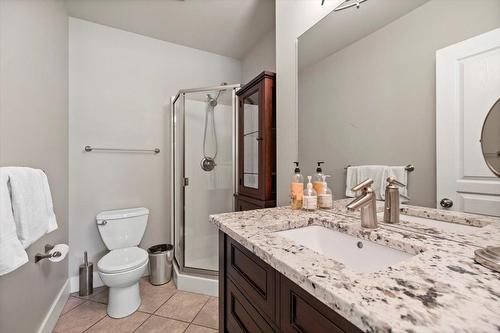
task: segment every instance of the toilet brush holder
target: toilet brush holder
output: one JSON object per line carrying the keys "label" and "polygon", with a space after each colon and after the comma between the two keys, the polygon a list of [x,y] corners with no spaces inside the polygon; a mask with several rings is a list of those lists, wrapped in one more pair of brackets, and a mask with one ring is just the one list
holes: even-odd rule
{"label": "toilet brush holder", "polygon": [[79,296],[87,296],[93,294],[93,263],[89,262],[88,261],[87,250],[84,253],[84,263],[79,266]]}

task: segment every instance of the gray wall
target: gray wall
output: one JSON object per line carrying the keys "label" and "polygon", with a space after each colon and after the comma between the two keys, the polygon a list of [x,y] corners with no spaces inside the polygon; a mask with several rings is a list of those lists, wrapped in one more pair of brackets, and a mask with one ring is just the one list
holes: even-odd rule
{"label": "gray wall", "polygon": [[411,204],[434,207],[436,202],[435,138],[435,51],[439,49],[493,29],[500,26],[500,0],[433,0],[377,31],[299,73],[299,157],[305,174],[312,174],[315,160],[326,161],[326,172],[333,176],[332,188],[337,198],[343,197],[345,190],[345,172],[343,168],[348,164],[382,164],[403,165],[411,162],[417,168],[410,176],[409,184]]}
{"label": "gray wall", "polygon": [[67,54],[67,18],[63,3],[59,1],[18,0],[0,0],[0,166],[29,166],[45,170],[49,179],[59,228],[33,244],[27,249],[30,261],[13,272],[0,277],[0,332],[36,332],[67,279],[67,259],[59,263],[51,263],[47,261],[35,264],[33,258],[35,252],[43,252],[44,245],[48,243],[68,243],[68,129],[67,84],[68,71]]}
{"label": "gray wall", "polygon": [[[219,85],[220,82],[236,83],[241,82],[241,62],[235,59],[175,44],[79,19],[69,18],[69,65],[70,189],[69,215],[71,220],[70,235],[71,247],[69,273],[73,282],[77,282],[78,266],[82,261],[83,251],[87,250],[92,261],[96,263],[107,250],[99,235],[95,220],[96,213],[105,210],[144,206],[150,209],[148,224],[141,245],[144,249],[154,244],[169,242],[170,238],[170,97],[176,94],[179,89]],[[82,148],[86,145],[109,147],[151,148],[157,147],[162,150],[159,155],[147,154],[97,152],[85,153]]]}
{"label": "gray wall", "polygon": [[276,72],[276,34],[274,29],[265,35],[261,40],[249,50],[247,52],[245,56],[242,60],[242,83],[247,83],[263,71],[267,71]]}

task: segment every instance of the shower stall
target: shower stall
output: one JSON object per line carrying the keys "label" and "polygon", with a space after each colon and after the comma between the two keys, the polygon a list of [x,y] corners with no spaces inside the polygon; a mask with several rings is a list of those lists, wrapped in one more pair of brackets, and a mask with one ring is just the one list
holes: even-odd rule
{"label": "shower stall", "polygon": [[237,131],[237,102],[236,91],[240,88],[239,84],[229,85],[224,84],[213,87],[180,90],[171,100],[171,143],[171,211],[173,243],[175,248],[174,265],[174,276],[179,289],[216,295],[218,282],[218,229],[208,222],[208,215],[234,211],[235,206],[237,153],[236,149]]}

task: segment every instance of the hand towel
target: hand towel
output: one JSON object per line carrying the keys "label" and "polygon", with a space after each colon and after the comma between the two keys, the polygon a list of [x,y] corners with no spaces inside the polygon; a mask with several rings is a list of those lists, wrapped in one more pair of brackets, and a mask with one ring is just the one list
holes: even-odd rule
{"label": "hand towel", "polygon": [[[387,166],[383,165],[363,165],[357,167],[357,177],[359,183],[369,178],[371,178],[374,182],[371,186],[374,191],[377,200],[382,200],[383,193],[385,192],[385,187],[383,187],[385,183],[384,175],[386,171]],[[382,186],[384,190],[381,191]]]}
{"label": "hand towel", "polygon": [[9,178],[2,168],[0,168],[0,276],[8,273],[28,262],[28,257],[26,252],[17,235],[16,226],[13,215],[9,187]]}
{"label": "hand towel", "polygon": [[45,234],[57,229],[57,223],[53,208],[52,198],[47,177],[42,170],[23,167],[5,167],[4,169],[9,178],[11,194],[12,209],[18,237],[25,249]]}
{"label": "hand towel", "polygon": [[399,187],[400,203],[406,203],[409,201],[408,190],[408,172],[405,166],[388,166],[385,170],[384,177],[383,175],[384,180],[384,184],[382,186],[381,191],[382,195],[382,199],[385,200],[385,188],[387,184],[385,180],[389,177],[395,177],[397,181],[398,181],[406,185],[403,187]]}
{"label": "hand towel", "polygon": [[349,166],[348,168],[347,166],[346,185],[346,189],[345,193],[346,197],[355,197],[356,193],[351,190],[351,189],[359,183],[357,177],[358,167],[354,166]]}

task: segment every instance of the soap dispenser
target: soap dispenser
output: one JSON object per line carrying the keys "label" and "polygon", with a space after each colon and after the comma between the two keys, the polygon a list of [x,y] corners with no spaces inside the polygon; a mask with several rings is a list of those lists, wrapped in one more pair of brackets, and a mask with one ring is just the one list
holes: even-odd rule
{"label": "soap dispenser", "polygon": [[322,169],[321,165],[325,163],[326,162],[321,161],[319,162],[317,162],[316,172],[314,176],[313,177],[313,186],[317,194],[318,193],[319,194],[321,192],[323,184],[323,180],[322,175],[323,177]]}
{"label": "soap dispenser", "polygon": [[292,175],[291,182],[290,190],[291,202],[291,208],[296,210],[297,209],[301,209],[303,205],[304,180],[303,176],[301,175],[299,166],[299,162],[294,162],[295,166],[294,174]]}
{"label": "soap dispenser", "polygon": [[385,192],[384,217],[384,223],[390,223],[395,224],[400,222],[400,197],[399,190],[398,186],[401,187],[407,186],[400,182],[394,177],[387,177],[387,184]]}
{"label": "soap dispenser", "polygon": [[318,205],[320,209],[331,209],[333,206],[333,198],[332,191],[328,188],[326,180],[327,177],[331,177],[328,175],[323,175],[322,178],[323,182],[321,192],[318,193]]}
{"label": "soap dispenser", "polygon": [[313,187],[313,185],[311,182],[312,177],[308,175],[308,181],[306,190],[304,191],[303,200],[303,209],[306,210],[316,210],[318,206],[317,203],[317,194]]}

